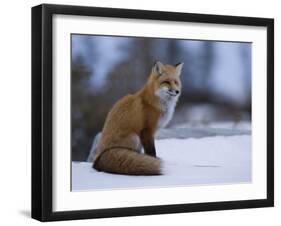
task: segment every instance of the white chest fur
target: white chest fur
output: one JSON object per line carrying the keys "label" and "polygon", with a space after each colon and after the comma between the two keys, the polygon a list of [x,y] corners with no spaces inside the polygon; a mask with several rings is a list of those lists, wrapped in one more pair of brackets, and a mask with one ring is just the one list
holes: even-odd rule
{"label": "white chest fur", "polygon": [[161,99],[160,102],[161,112],[161,116],[158,123],[158,127],[161,128],[165,127],[169,122],[172,118],[175,108],[177,101],[178,98],[174,98],[170,99]]}

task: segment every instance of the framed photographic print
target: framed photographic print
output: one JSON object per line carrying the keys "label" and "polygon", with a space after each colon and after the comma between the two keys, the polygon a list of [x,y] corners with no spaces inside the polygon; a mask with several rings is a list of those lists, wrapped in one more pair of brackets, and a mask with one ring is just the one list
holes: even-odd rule
{"label": "framed photographic print", "polygon": [[274,205],[274,52],[274,20],[267,18],[259,18],[152,11],[43,4],[32,8],[32,217],[41,221],[112,217],[246,208],[267,207]]}

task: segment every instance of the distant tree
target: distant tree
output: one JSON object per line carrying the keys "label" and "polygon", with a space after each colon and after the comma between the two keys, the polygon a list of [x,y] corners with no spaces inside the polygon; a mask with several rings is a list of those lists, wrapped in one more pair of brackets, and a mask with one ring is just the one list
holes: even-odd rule
{"label": "distant tree", "polygon": [[150,73],[150,71],[154,61],[153,52],[153,40],[144,38],[135,38],[130,45],[127,45],[124,47],[128,54],[128,58],[121,62],[112,69],[107,76],[107,87],[106,89],[109,93],[108,98],[110,98],[112,102],[114,102],[121,97],[129,93],[134,93],[142,87],[146,81]]}
{"label": "distant tree", "polygon": [[214,58],[213,47],[213,43],[210,41],[204,41],[202,45],[202,49],[203,49],[201,57],[202,61],[201,70],[201,77],[200,75],[201,81],[201,88],[200,86],[201,92],[205,92],[209,95],[210,90],[209,89],[209,80],[211,76],[211,72]]}
{"label": "distant tree", "polygon": [[102,128],[105,118],[109,108],[109,105],[103,101],[103,95],[94,95],[92,91],[92,87],[90,82],[91,76],[93,73],[86,65],[84,61],[83,57],[80,56],[72,60],[71,77],[71,120],[72,142],[72,160],[77,161],[85,161],[88,155],[91,145],[93,139],[96,133],[100,132]]}
{"label": "distant tree", "polygon": [[173,65],[184,61],[183,57],[181,56],[182,54],[182,49],[178,40],[174,39],[166,39],[166,49],[167,63],[169,64],[173,64]]}
{"label": "distant tree", "polygon": [[251,44],[244,44],[240,46],[241,59],[243,70],[244,83],[244,87],[246,98],[246,99],[243,105],[243,108],[247,111],[251,113],[251,107],[252,91],[251,87],[252,81],[252,74],[251,55]]}
{"label": "distant tree", "polygon": [[194,102],[198,103],[207,102],[211,101],[210,97],[209,80],[210,80],[214,54],[213,46],[212,42],[204,41],[191,41],[193,40],[188,41],[184,40],[186,41],[181,41],[181,54],[185,64],[183,70],[182,81],[183,85],[182,96],[186,101],[191,103]]}

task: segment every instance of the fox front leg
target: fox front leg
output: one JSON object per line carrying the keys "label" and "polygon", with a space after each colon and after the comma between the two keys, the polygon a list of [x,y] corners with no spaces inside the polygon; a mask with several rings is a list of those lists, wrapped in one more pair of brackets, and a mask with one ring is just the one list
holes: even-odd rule
{"label": "fox front leg", "polygon": [[144,149],[144,152],[148,155],[155,157],[156,157],[156,151],[154,141],[154,137],[150,131],[151,130],[145,129],[141,131],[140,138],[142,145]]}

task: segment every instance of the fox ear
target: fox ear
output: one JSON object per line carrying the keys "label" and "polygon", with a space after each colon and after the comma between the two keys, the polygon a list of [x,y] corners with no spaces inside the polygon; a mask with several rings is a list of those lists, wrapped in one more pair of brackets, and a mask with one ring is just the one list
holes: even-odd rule
{"label": "fox ear", "polygon": [[153,66],[152,71],[153,74],[160,75],[162,74],[164,65],[159,61],[156,61]]}
{"label": "fox ear", "polygon": [[179,77],[181,74],[181,73],[184,63],[179,63],[175,65],[177,74]]}

